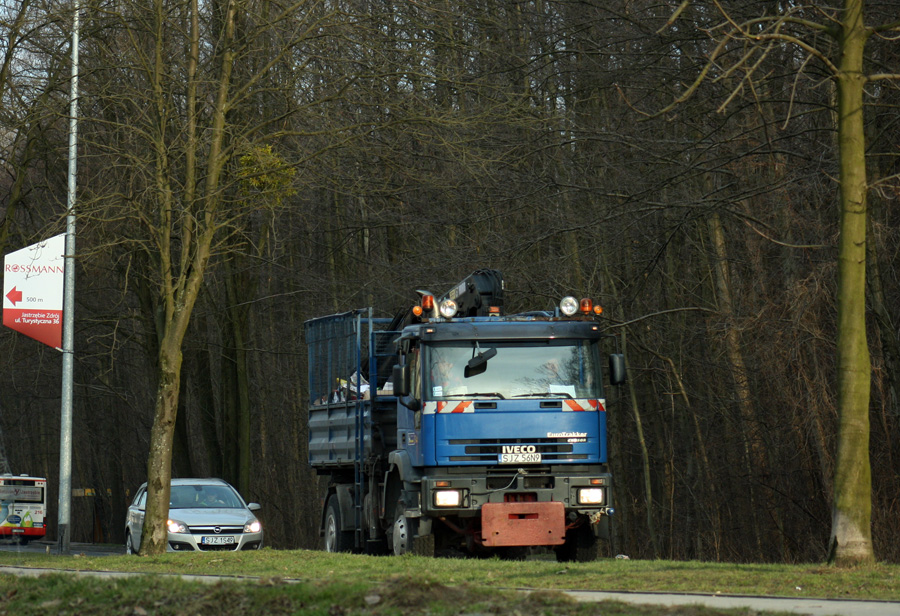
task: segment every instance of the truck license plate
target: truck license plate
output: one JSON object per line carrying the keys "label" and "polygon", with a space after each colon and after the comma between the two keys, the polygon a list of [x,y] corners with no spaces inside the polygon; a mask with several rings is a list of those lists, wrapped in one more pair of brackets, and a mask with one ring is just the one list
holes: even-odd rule
{"label": "truck license plate", "polygon": [[201,543],[207,545],[219,545],[232,544],[236,541],[234,536],[201,536]]}
{"label": "truck license plate", "polygon": [[505,464],[537,463],[541,463],[541,453],[504,453],[499,455],[499,464]]}

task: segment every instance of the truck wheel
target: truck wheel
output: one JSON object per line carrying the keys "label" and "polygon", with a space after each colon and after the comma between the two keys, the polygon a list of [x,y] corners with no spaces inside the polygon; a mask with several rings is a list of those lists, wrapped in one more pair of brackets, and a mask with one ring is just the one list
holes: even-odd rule
{"label": "truck wheel", "polygon": [[348,552],[352,550],[353,546],[353,533],[350,531],[341,531],[342,520],[340,506],[336,496],[331,496],[328,501],[326,511],[324,532],[325,550],[328,552]]}
{"label": "truck wheel", "polygon": [[411,552],[414,545],[415,527],[415,523],[406,516],[402,505],[398,505],[396,511],[393,525],[391,531],[391,545],[393,554],[399,556]]}
{"label": "truck wheel", "polygon": [[433,534],[417,537],[418,525],[418,520],[409,518],[405,514],[405,507],[404,503],[399,503],[395,509],[394,522],[388,532],[388,544],[393,554],[398,556],[409,553],[421,556],[433,557],[435,553],[435,538]]}
{"label": "truck wheel", "polygon": [[564,544],[556,548],[556,556],[558,562],[590,562],[598,560],[601,541],[595,536],[588,524],[584,524],[566,533],[566,539]]}

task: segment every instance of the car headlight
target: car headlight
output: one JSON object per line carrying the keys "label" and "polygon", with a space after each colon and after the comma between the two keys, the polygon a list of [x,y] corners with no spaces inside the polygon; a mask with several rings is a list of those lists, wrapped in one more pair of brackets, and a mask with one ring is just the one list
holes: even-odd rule
{"label": "car headlight", "polygon": [[439,490],[434,492],[434,503],[435,507],[459,507],[462,500],[462,495],[460,490]]}
{"label": "car headlight", "polygon": [[168,519],[167,522],[167,526],[168,532],[175,534],[182,534],[187,532],[187,528],[185,524],[179,521]]}
{"label": "car headlight", "polygon": [[603,488],[583,488],[578,490],[577,499],[579,504],[584,505],[599,505],[603,504],[604,498],[604,493]]}
{"label": "car headlight", "polygon": [[257,533],[261,531],[261,523],[257,520],[253,520],[253,521],[246,523],[244,527],[244,533]]}
{"label": "car headlight", "polygon": [[566,316],[571,316],[575,314],[579,309],[580,304],[574,297],[570,296],[565,296],[561,301],[559,306],[562,313]]}

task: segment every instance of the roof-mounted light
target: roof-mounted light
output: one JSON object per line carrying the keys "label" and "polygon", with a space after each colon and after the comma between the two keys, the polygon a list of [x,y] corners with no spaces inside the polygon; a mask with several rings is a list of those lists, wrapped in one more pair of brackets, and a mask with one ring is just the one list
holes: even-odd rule
{"label": "roof-mounted light", "polygon": [[592,312],[593,306],[593,301],[589,298],[584,298],[580,300],[579,309],[584,314],[588,314]]}
{"label": "roof-mounted light", "polygon": [[423,295],[422,297],[421,306],[423,310],[429,312],[433,310],[434,306],[434,295]]}
{"label": "roof-mounted light", "polygon": [[574,297],[570,296],[565,296],[561,301],[559,307],[563,315],[568,316],[573,316],[577,311],[579,307],[579,302]]}
{"label": "roof-mounted light", "polygon": [[455,301],[449,298],[444,300],[440,303],[439,310],[441,316],[448,319],[453,317],[457,314],[458,307]]}

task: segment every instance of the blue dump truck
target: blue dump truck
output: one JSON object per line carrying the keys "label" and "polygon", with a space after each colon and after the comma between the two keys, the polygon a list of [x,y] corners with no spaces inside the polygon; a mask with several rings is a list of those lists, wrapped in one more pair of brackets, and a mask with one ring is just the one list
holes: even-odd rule
{"label": "blue dump truck", "polygon": [[310,465],[328,481],[320,526],[327,551],[435,555],[459,551],[519,559],[537,548],[554,551],[559,561],[586,561],[598,558],[609,535],[609,517],[612,512],[612,483],[608,465],[607,424],[602,365],[607,364],[610,384],[625,382],[624,356],[615,351],[615,337],[605,333],[597,317],[602,310],[587,299],[564,298],[554,310],[505,315],[503,311],[503,279],[496,270],[478,270],[442,296],[418,290],[418,303],[392,318],[375,318],[371,307],[314,319],[304,323],[309,359],[308,455]]}

